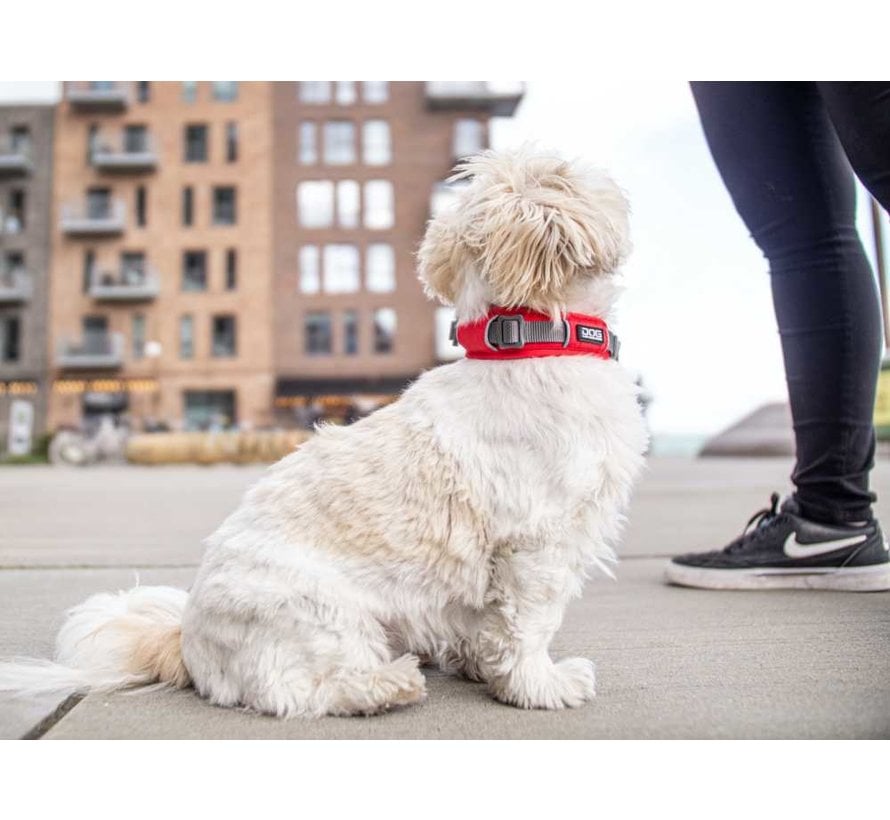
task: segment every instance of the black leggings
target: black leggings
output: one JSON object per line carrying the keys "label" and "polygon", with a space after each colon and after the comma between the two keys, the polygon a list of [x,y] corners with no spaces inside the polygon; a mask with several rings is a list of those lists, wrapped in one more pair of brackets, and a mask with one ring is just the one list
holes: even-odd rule
{"label": "black leggings", "polygon": [[691,84],[709,147],[740,216],[769,262],[773,298],[781,339],[796,440],[795,497],[803,514],[812,519],[839,523],[870,519],[873,499],[868,483],[875,452],[873,417],[876,384],[882,350],[882,325],[876,282],[855,227],[855,187],[849,164],[884,209],[890,209],[890,83],[722,82]]}

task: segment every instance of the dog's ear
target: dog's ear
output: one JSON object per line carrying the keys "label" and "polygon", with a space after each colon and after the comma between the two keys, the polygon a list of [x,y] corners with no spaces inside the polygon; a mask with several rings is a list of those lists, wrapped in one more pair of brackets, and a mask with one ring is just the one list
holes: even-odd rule
{"label": "dog's ear", "polygon": [[613,181],[605,175],[553,156],[533,153],[527,148],[507,153],[485,152],[464,163],[455,179],[470,179],[470,184],[459,194],[456,209],[430,223],[420,254],[420,274],[430,291],[452,302],[471,268],[485,284],[495,303],[508,307],[527,306],[549,312],[564,309],[565,297],[576,279],[612,273],[629,253],[627,200]]}
{"label": "dog's ear", "polygon": [[454,304],[464,282],[468,266],[473,263],[461,238],[461,213],[452,207],[429,222],[423,241],[418,252],[418,273],[427,294],[447,304]]}

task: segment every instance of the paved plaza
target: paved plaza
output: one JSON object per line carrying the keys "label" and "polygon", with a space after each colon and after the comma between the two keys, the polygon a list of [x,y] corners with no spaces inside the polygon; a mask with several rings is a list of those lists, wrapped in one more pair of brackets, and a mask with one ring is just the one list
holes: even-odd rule
{"label": "paved plaza", "polygon": [[[378,717],[282,721],[249,713],[212,707],[189,690],[0,702],[0,737],[100,738],[890,738],[890,593],[860,594],[807,591],[710,592],[668,587],[660,579],[667,555],[724,545],[767,500],[772,489],[787,490],[790,462],[785,459],[652,459],[635,497],[615,581],[598,577],[571,609],[553,647],[555,656],[584,655],[597,662],[598,697],[582,709],[559,712],[524,712],[492,702],[482,686],[428,671],[429,697],[425,704]],[[63,610],[95,592],[128,588],[135,583],[189,586],[201,555],[201,539],[214,529],[263,469],[258,467],[98,467],[80,470],[25,466],[0,468],[0,655],[49,656]],[[882,460],[875,472],[879,516],[890,523],[890,463]]]}

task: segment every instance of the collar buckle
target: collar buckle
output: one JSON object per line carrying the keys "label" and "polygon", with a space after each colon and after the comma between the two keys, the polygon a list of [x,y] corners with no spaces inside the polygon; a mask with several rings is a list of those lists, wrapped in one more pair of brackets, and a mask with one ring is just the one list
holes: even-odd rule
{"label": "collar buckle", "polygon": [[516,349],[522,349],[526,344],[525,319],[523,315],[496,315],[489,320],[486,326],[484,337],[487,346],[493,350]]}

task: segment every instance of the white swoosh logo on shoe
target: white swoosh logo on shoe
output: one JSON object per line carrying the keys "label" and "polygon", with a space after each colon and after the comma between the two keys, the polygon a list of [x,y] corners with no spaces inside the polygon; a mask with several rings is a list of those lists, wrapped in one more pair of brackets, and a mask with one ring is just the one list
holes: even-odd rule
{"label": "white swoosh logo on shoe", "polygon": [[829,541],[803,544],[797,541],[797,532],[792,532],[786,539],[784,545],[784,552],[788,557],[801,558],[816,556],[835,551],[839,549],[864,543],[869,538],[867,534]]}

